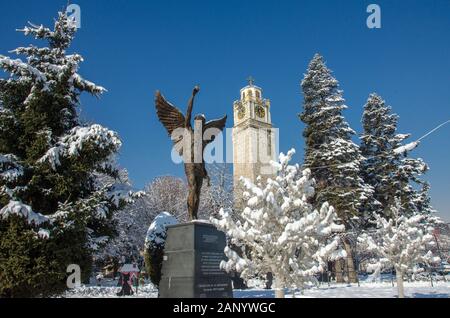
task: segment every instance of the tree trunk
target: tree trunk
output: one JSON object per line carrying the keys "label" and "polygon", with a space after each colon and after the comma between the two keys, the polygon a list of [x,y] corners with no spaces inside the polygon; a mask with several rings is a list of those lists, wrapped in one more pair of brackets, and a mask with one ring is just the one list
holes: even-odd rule
{"label": "tree trunk", "polygon": [[334,262],[335,271],[335,275],[336,283],[344,283],[343,267],[343,263],[344,263],[342,259],[339,259]]}
{"label": "tree trunk", "polygon": [[398,298],[404,298],[404,292],[403,279],[403,275],[402,271],[396,269],[397,286],[398,288]]}
{"label": "tree trunk", "polygon": [[348,271],[348,275],[349,283],[358,283],[358,279],[357,274],[354,263],[352,250],[350,242],[347,238],[344,238],[343,241],[344,248],[347,254],[346,263],[346,267]]}
{"label": "tree trunk", "polygon": [[282,282],[278,277],[278,275],[275,275],[275,298],[285,298],[284,287]]}

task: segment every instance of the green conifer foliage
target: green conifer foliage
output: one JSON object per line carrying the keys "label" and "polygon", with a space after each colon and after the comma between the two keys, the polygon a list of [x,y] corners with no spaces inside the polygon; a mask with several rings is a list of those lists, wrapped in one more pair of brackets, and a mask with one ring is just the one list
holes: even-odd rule
{"label": "green conifer foliage", "polygon": [[59,13],[53,29],[32,25],[21,30],[24,34],[48,43],[48,47],[29,46],[18,48],[12,52],[26,58],[16,59],[0,55],[0,68],[10,76],[0,79],[0,297],[24,297],[45,296],[62,292],[66,287],[67,265],[78,264],[81,268],[83,281],[88,278],[91,270],[92,252],[106,242],[114,232],[114,223],[110,221],[113,213],[128,201],[131,194],[127,180],[119,180],[114,156],[122,145],[116,133],[98,125],[83,125],[78,117],[79,97],[84,91],[97,97],[106,90],[82,78],[78,73],[79,65],[84,59],[79,55],[66,53],[76,33],[76,23],[64,13]]}

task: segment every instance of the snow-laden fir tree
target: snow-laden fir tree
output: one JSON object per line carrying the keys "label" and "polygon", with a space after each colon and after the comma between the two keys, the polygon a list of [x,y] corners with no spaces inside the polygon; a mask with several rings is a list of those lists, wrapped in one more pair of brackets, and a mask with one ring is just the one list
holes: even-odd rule
{"label": "snow-laden fir tree", "polygon": [[241,273],[241,277],[247,281],[255,277],[265,279],[268,272],[272,273],[274,278],[277,297],[284,297],[284,288],[301,288],[306,284],[315,281],[315,275],[325,270],[328,261],[345,256],[345,252],[339,248],[339,237],[334,234],[345,230],[344,226],[335,223],[337,217],[334,208],[327,203],[323,203],[319,209],[314,209],[307,200],[314,194],[313,181],[310,177],[311,173],[309,169],[301,170],[299,165],[288,165],[295,151],[291,150],[287,155],[281,154],[279,162],[272,164],[279,174],[275,180],[268,179],[266,184],[254,184],[247,179],[241,179],[246,190],[242,196],[248,200],[247,206],[241,213],[237,212],[240,220],[236,221],[229,212],[221,209],[219,219],[211,218],[211,222],[219,229],[225,232],[231,244],[239,248],[239,253],[229,247],[224,250],[229,261],[223,261],[221,265],[227,272],[236,271]]}
{"label": "snow-laden fir tree", "polygon": [[[335,208],[337,213],[348,229],[352,229],[355,217],[364,218],[364,213],[373,209],[378,203],[373,198],[373,188],[364,182],[361,175],[361,166],[364,158],[361,154],[358,146],[352,141],[355,131],[349,127],[342,113],[347,107],[337,80],[333,76],[331,70],[327,68],[322,56],[316,54],[310,63],[307,71],[301,84],[304,96],[303,111],[300,115],[300,119],[306,126],[303,133],[306,142],[304,166],[311,169],[312,176],[316,181],[316,193],[311,202],[317,207],[327,201]],[[350,280],[355,283],[357,279],[351,252],[351,244],[349,240],[343,239],[348,256],[347,265]]]}
{"label": "snow-laden fir tree", "polygon": [[371,94],[365,106],[362,119],[363,131],[361,138],[361,152],[366,159],[363,164],[363,179],[375,189],[374,198],[382,204],[371,211],[381,213],[388,218],[396,197],[401,199],[402,211],[409,212],[419,212],[429,214],[433,212],[428,194],[429,185],[419,177],[428,170],[428,166],[420,159],[407,158],[408,152],[417,146],[418,142],[408,143],[402,147],[402,142],[411,136],[409,134],[397,134],[398,117],[378,94]]}
{"label": "snow-laden fir tree", "polygon": [[379,272],[381,268],[386,268],[393,267],[396,272],[398,291],[398,297],[404,298],[403,279],[405,274],[413,269],[419,263],[428,265],[439,261],[439,257],[434,257],[430,249],[435,243],[432,233],[436,220],[432,219],[426,215],[418,213],[414,213],[407,215],[401,212],[401,201],[397,199],[394,206],[391,207],[391,217],[388,219],[378,214],[374,215],[377,229],[375,233],[370,234],[366,233],[362,234],[358,239],[360,247],[368,251],[376,254],[379,258],[377,263],[371,264],[371,268]]}
{"label": "snow-laden fir tree", "polygon": [[57,293],[65,288],[66,270],[69,264],[80,264],[83,279],[89,277],[93,250],[100,247],[114,232],[113,224],[110,220],[115,210],[121,207],[129,198],[130,186],[126,180],[121,180],[113,157],[122,144],[115,132],[98,125],[82,125],[77,114],[80,94],[86,92],[97,97],[106,90],[86,80],[78,74],[79,65],[84,59],[79,55],[66,53],[75,35],[77,24],[63,13],[59,13],[53,29],[32,25],[21,30],[24,34],[48,42],[48,47],[29,46],[16,48],[13,53],[23,55],[24,59],[0,56],[0,67],[10,77],[0,79],[0,296],[8,297],[25,296],[42,296]]}
{"label": "snow-laden fir tree", "polygon": [[146,270],[152,282],[155,286],[159,286],[161,278],[161,272],[164,253],[164,249],[167,236],[167,226],[178,224],[178,220],[169,213],[167,212],[160,212],[150,225],[145,238],[145,250],[144,254]]}
{"label": "snow-laden fir tree", "polygon": [[398,116],[391,113],[391,108],[387,106],[382,98],[376,94],[371,94],[368,99],[364,109],[362,120],[363,128],[363,133],[361,137],[361,154],[367,158],[364,162],[362,171],[364,179],[368,184],[372,185],[375,191],[374,196],[381,204],[378,208],[379,211],[370,211],[373,212],[383,212],[389,214],[397,191],[395,187],[393,178],[397,173],[400,154],[396,154],[394,150],[401,146],[401,142],[409,136],[402,134],[397,134],[397,128]]}

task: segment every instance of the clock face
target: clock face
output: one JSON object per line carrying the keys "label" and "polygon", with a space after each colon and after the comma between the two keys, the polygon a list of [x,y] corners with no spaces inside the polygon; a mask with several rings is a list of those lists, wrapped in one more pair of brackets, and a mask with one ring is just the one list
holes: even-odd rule
{"label": "clock face", "polygon": [[265,111],[264,107],[260,106],[262,105],[257,105],[255,109],[255,111],[256,115],[260,118],[264,118],[265,116]]}
{"label": "clock face", "polygon": [[238,119],[242,120],[245,116],[245,108],[242,104],[237,107],[237,111]]}

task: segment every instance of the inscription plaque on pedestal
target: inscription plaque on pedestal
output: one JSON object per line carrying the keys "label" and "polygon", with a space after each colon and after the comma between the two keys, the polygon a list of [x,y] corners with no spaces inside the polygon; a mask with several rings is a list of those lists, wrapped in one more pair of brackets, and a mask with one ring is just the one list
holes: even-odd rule
{"label": "inscription plaque on pedestal", "polygon": [[164,298],[232,298],[231,278],[227,273],[220,269],[220,262],[225,259],[224,250],[226,243],[225,234],[219,231],[212,225],[208,223],[198,222],[192,222],[190,223],[180,224],[168,226],[165,247],[161,281],[159,287],[159,297]]}

